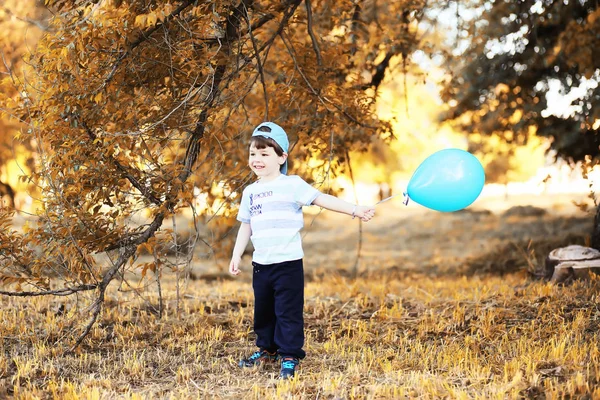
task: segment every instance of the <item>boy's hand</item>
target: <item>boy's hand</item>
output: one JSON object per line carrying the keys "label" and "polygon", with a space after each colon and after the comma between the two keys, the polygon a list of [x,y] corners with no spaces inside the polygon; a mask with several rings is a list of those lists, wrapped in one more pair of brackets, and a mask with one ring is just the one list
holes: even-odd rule
{"label": "boy's hand", "polygon": [[356,207],[355,216],[356,216],[362,219],[362,221],[367,222],[373,218],[375,213],[375,207],[373,206],[363,206],[357,205]]}
{"label": "boy's hand", "polygon": [[229,270],[230,274],[234,275],[238,275],[240,272],[239,266],[241,261],[241,259],[239,258],[232,258],[232,259],[229,266]]}

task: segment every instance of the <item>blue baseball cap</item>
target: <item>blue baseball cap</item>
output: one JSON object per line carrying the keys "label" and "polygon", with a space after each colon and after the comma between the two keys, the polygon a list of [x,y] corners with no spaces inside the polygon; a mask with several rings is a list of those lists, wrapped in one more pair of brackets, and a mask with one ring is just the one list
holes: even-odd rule
{"label": "blue baseball cap", "polygon": [[[252,136],[261,136],[272,139],[277,143],[286,154],[288,153],[289,145],[289,141],[286,133],[283,128],[276,124],[272,122],[263,122],[256,127],[253,132]],[[287,174],[287,159],[281,166],[280,170],[282,174]],[[266,127],[270,128],[271,132],[258,131],[262,127]]]}

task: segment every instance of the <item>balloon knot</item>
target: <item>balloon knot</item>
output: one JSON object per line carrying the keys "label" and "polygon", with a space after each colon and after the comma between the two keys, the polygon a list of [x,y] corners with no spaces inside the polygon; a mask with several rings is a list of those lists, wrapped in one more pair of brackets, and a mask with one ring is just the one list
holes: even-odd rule
{"label": "balloon knot", "polygon": [[409,197],[408,193],[403,193],[403,198],[404,196],[402,203],[406,206],[407,206],[410,198]]}

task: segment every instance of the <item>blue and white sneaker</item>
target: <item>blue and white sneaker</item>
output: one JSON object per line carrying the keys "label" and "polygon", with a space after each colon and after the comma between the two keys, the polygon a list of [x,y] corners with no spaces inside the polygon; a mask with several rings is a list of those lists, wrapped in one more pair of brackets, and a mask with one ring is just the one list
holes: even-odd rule
{"label": "blue and white sneaker", "polygon": [[266,350],[259,350],[250,355],[250,356],[239,361],[239,366],[242,368],[248,368],[261,365],[266,362],[273,362],[277,361],[278,357],[277,352],[271,353]]}
{"label": "blue and white sneaker", "polygon": [[298,358],[286,356],[281,358],[281,362],[280,379],[291,379],[295,376],[296,370],[299,364],[299,360]]}

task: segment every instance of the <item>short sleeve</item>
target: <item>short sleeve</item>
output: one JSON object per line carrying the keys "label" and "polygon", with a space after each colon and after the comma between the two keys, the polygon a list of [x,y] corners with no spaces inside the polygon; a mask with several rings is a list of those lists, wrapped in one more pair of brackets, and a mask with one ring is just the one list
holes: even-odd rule
{"label": "short sleeve", "polygon": [[306,206],[311,205],[314,200],[322,193],[299,177],[295,177],[297,178],[297,182],[295,182],[294,199],[296,202],[302,206]]}
{"label": "short sleeve", "polygon": [[250,223],[250,205],[249,196],[247,188],[243,190],[242,196],[241,203],[238,211],[237,220],[243,223]]}

